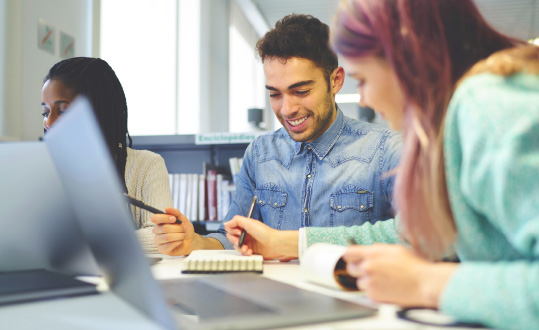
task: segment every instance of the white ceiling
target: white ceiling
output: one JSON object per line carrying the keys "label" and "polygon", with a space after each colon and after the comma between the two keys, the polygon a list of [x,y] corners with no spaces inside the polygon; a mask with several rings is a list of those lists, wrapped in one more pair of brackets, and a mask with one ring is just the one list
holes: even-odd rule
{"label": "white ceiling", "polygon": [[[500,31],[511,36],[526,40],[539,37],[539,0],[474,0],[488,22]],[[253,21],[265,20],[263,30],[267,31],[268,27],[272,28],[277,20],[291,13],[310,14],[331,26],[333,19],[333,15],[340,0],[235,0],[245,8],[250,8],[251,13],[256,11],[256,15],[249,14],[249,19]],[[351,79],[346,79],[340,94],[355,93],[357,90],[355,82]]]}
{"label": "white ceiling", "polygon": [[[511,36],[526,39],[536,38],[539,37],[539,0],[474,0],[489,23],[502,32]],[[311,14],[331,26],[332,19],[339,0],[250,0],[258,9],[269,27],[273,27],[277,20],[291,13]]]}

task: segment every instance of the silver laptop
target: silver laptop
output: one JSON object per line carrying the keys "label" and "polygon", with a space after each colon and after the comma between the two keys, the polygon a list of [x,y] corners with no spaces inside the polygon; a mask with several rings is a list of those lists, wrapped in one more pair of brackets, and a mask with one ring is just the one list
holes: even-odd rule
{"label": "silver laptop", "polygon": [[229,329],[255,329],[270,328],[361,317],[374,314],[375,309],[336,299],[265,278],[255,274],[236,274],[214,275],[163,281],[160,285],[153,277],[133,229],[133,222],[120,188],[120,182],[111,160],[88,101],[79,97],[57,124],[44,138],[65,187],[81,228],[112,291],[166,328]]}
{"label": "silver laptop", "polygon": [[37,142],[14,142],[0,143],[0,233],[0,272],[22,271],[32,269],[45,269],[71,275],[97,275],[99,271],[92,255],[76,220],[75,215],[45,144]]}

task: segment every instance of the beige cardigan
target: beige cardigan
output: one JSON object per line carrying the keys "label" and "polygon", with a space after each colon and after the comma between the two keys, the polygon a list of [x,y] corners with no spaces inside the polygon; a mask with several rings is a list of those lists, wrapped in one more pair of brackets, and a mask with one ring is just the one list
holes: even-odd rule
{"label": "beige cardigan", "polygon": [[[150,151],[144,150],[136,150],[128,148],[125,172],[126,187],[130,196],[142,201],[146,204],[164,211],[166,207],[173,207],[168,172],[163,158],[159,155]],[[136,227],[136,233],[145,253],[158,253],[157,247],[154,241],[154,235],[152,232],[154,225],[151,221],[152,213],[131,205],[131,209]]]}

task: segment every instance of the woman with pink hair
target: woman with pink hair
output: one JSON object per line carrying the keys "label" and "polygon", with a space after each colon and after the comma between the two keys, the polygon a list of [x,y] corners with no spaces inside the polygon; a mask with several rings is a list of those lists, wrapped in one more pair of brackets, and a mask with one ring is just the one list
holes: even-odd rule
{"label": "woman with pink hair", "polygon": [[[358,244],[349,247],[344,256],[349,274],[357,279],[357,286],[375,301],[410,307],[437,308],[463,322],[477,323],[496,328],[530,329],[539,327],[539,121],[539,47],[502,35],[487,24],[471,0],[342,0],[337,11],[331,39],[332,46],[341,57],[346,73],[357,81],[362,105],[372,108],[389,122],[392,128],[402,130],[404,135],[404,152],[396,177],[395,195],[398,213],[395,219],[351,227],[319,228],[312,227],[276,233],[259,222],[238,216],[225,225],[230,241],[236,245],[242,228],[249,234],[240,250],[244,254],[259,253],[267,257],[298,257],[306,247],[320,241],[344,245],[353,240]],[[293,237],[297,237],[297,245],[281,244]],[[456,255],[461,262],[445,261]]]}
{"label": "woman with pink hair", "polygon": [[[374,300],[408,306],[438,308],[462,321],[475,322],[497,328],[535,328],[539,326],[539,158],[539,48],[502,35],[487,24],[471,0],[350,0],[341,2],[336,16],[332,42],[334,49],[342,56],[346,73],[357,80],[362,103],[372,108],[388,120],[392,127],[404,132],[404,152],[396,179],[395,195],[399,216],[397,224],[402,238],[411,246],[380,244],[350,247],[344,256],[349,274],[358,278],[357,283]],[[462,263],[439,262],[454,250]],[[395,230],[390,222],[377,232]],[[362,243],[361,234],[355,240]]]}

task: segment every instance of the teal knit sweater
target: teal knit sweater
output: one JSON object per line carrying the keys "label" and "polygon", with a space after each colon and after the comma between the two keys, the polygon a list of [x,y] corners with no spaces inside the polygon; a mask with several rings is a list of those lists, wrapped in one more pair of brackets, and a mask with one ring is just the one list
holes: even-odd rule
{"label": "teal knit sweater", "polygon": [[[518,74],[510,77],[487,74],[482,74],[468,78],[458,87],[450,103],[445,123],[444,150],[447,184],[451,206],[458,232],[458,237],[455,247],[461,263],[445,288],[440,301],[440,310],[463,321],[476,322],[499,329],[528,329],[539,328],[539,75]],[[355,227],[317,228],[307,228],[307,246],[320,241],[346,245],[352,237],[361,244],[384,243],[400,243],[394,219]]]}

